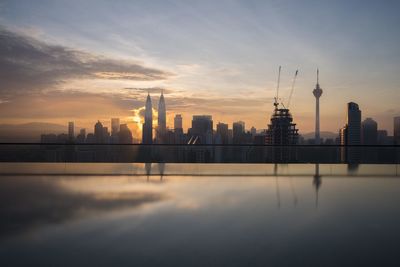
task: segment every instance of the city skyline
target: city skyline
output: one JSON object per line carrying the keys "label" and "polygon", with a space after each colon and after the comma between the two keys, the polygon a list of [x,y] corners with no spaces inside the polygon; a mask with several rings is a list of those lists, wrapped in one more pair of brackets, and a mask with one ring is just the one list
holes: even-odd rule
{"label": "city skyline", "polygon": [[[398,144],[400,117],[393,117],[393,135],[388,134],[387,130],[382,130],[374,119],[369,117],[363,118],[362,113],[357,103],[351,102],[347,103],[347,118],[342,128],[336,133],[324,132],[331,137],[322,137],[319,132],[314,132],[312,137],[300,134],[289,108],[289,104],[285,105],[276,101],[274,103],[274,110],[267,128],[257,129],[253,126],[245,128],[246,122],[242,121],[234,121],[230,129],[228,123],[219,122],[215,125],[211,115],[193,115],[190,128],[183,129],[183,120],[181,114],[175,114],[174,121],[174,127],[166,127],[166,116],[167,108],[163,92],[161,91],[157,110],[153,110],[153,103],[150,93],[147,94],[144,112],[144,120],[142,124],[142,138],[131,131],[126,123],[120,124],[120,118],[111,118],[110,128],[98,120],[94,127],[94,131],[86,131],[86,128],[81,128],[78,135],[74,135],[75,125],[73,121],[68,121],[68,134],[62,133],[57,135],[53,133],[41,135],[41,143],[84,143],[127,144],[131,143],[154,144],[185,144],[189,145],[200,144],[236,144],[279,145],[380,145],[389,145]],[[318,100],[322,93],[318,77],[319,72],[317,69],[317,83],[313,93],[316,97],[316,115],[315,119],[316,129],[319,131]],[[277,92],[279,91],[279,78],[278,79]],[[279,77],[281,69],[279,66]],[[153,114],[157,114],[156,118]]]}
{"label": "city skyline", "polygon": [[[315,99],[311,91],[315,88],[315,69],[321,69],[320,81],[325,93],[320,100],[321,131],[337,132],[344,124],[346,103],[353,101],[359,104],[365,116],[374,118],[381,128],[393,133],[393,117],[399,116],[398,95],[399,73],[398,25],[399,19],[395,11],[398,3],[380,4],[368,0],[349,13],[348,2],[339,2],[332,6],[318,3],[293,3],[229,1],[179,4],[172,0],[169,5],[159,2],[131,4],[123,1],[113,4],[100,1],[82,3],[87,9],[66,3],[49,4],[45,1],[5,1],[0,7],[0,57],[4,78],[1,82],[0,99],[0,124],[10,123],[45,122],[64,124],[72,119],[78,127],[91,128],[94,121],[117,117],[126,122],[134,134],[141,136],[141,124],[145,99],[148,92],[156,94],[163,90],[167,100],[166,126],[172,128],[174,114],[182,114],[184,129],[189,128],[192,116],[198,114],[212,114],[215,123],[222,122],[231,124],[236,121],[245,121],[249,128],[266,129],[272,111],[277,66],[282,65],[281,101],[288,99],[293,71],[299,68],[299,75],[291,103],[291,112],[302,133],[313,132],[315,127]],[[158,95],[153,100],[153,109],[157,111]],[[341,16],[333,16],[327,12],[335,11]],[[181,24],[180,17],[185,19],[185,27]],[[322,25],[314,21],[325,21]],[[79,25],[87,25],[83,30]]]}

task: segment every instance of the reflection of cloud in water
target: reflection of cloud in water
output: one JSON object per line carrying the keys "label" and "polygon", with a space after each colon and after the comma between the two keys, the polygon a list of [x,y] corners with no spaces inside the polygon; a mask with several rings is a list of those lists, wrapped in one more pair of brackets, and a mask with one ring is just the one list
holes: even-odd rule
{"label": "reflection of cloud in water", "polygon": [[127,208],[137,208],[148,203],[155,203],[166,199],[166,195],[159,192],[140,191],[118,192],[96,192],[84,191],[76,192],[65,187],[53,177],[23,177],[16,176],[12,177],[1,177],[0,182],[0,214],[1,218],[0,225],[0,237],[14,234],[20,232],[26,231],[46,224],[59,223],[103,212],[110,212],[116,210]]}

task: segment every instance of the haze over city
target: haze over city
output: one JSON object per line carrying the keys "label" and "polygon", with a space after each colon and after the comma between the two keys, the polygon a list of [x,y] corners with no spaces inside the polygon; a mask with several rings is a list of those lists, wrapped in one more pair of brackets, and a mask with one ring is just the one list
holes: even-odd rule
{"label": "haze over city", "polygon": [[321,131],[338,132],[345,122],[347,102],[353,101],[358,103],[363,112],[363,117],[373,117],[381,128],[393,132],[393,117],[400,114],[398,89],[400,65],[398,2],[394,1],[381,4],[375,1],[337,1],[333,3],[282,1],[221,1],[215,2],[145,1],[133,3],[129,1],[67,1],[63,2],[43,1],[3,1],[0,7],[0,124],[15,124],[33,122],[50,122],[64,125],[73,120],[77,126],[92,129],[97,119],[107,123],[111,117],[118,117],[131,128],[136,139],[140,134],[146,93],[152,94],[154,110],[162,89],[166,97],[167,113],[167,126],[173,127],[173,115],[182,114],[184,129],[189,128],[193,114],[211,114],[215,123],[220,121],[231,124],[237,120],[246,121],[246,128],[266,129],[273,108],[278,66],[282,65],[281,89],[280,94],[283,102],[287,101],[294,72],[299,68],[299,74],[291,105],[291,111],[301,133],[314,132],[315,99],[312,93],[316,83],[316,69],[320,68],[320,83],[324,93],[320,100]]}

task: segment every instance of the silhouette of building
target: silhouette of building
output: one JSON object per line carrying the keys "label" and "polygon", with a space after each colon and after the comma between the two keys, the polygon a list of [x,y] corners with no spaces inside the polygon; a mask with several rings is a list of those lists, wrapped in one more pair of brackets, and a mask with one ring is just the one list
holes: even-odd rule
{"label": "silhouette of building", "polygon": [[111,121],[111,134],[112,136],[117,135],[120,130],[120,119],[118,118],[112,118]]}
{"label": "silhouette of building", "polygon": [[118,118],[111,118],[111,130],[110,143],[115,144],[119,143],[119,139],[120,123],[120,119]]}
{"label": "silhouette of building", "polygon": [[252,126],[250,130],[250,132],[253,137],[256,136],[257,132],[256,128],[253,126]]}
{"label": "silhouette of building", "polygon": [[103,127],[103,136],[102,134],[103,141],[101,142],[105,143],[109,143],[110,138],[110,134],[108,130],[108,127]]}
{"label": "silhouette of building", "polygon": [[[347,103],[347,122],[345,126],[340,130],[340,144],[344,146],[352,146],[361,144],[361,111],[357,103],[352,102]],[[347,161],[351,163],[359,161],[360,157],[360,152],[359,148],[355,147],[348,148],[344,147],[341,150],[341,157],[342,161]]]}
{"label": "silhouette of building", "polygon": [[133,141],[132,133],[131,132],[127,125],[128,124],[121,124],[119,128],[120,128],[118,133],[118,137],[119,143],[124,144],[131,144]]}
{"label": "silhouette of building", "polygon": [[394,130],[393,134],[394,142],[396,145],[400,145],[400,116],[396,117],[394,117]]}
{"label": "silhouette of building", "polygon": [[103,133],[104,135],[103,127],[102,123],[99,121],[95,124],[94,128],[94,132],[95,142],[98,143],[103,143],[104,141]]}
{"label": "silhouette of building", "polygon": [[96,143],[97,141],[96,142],[96,137],[94,133],[88,133],[86,137],[86,143],[93,144],[91,143]]}
{"label": "silhouette of building", "polygon": [[295,123],[293,123],[293,119],[291,114],[288,109],[284,108],[278,108],[276,104],[274,112],[271,118],[270,123],[266,132],[266,144],[273,145],[294,145],[298,143],[298,137],[299,139],[298,130]]}
{"label": "silhouette of building", "polygon": [[210,115],[194,115],[192,121],[192,127],[189,131],[190,140],[188,141],[192,144],[212,144],[213,136],[213,123],[212,116]]}
{"label": "silhouette of building", "polygon": [[77,135],[76,139],[77,143],[85,143],[86,139],[86,130],[87,129],[84,128],[80,129],[80,133]]}
{"label": "silhouette of building", "polygon": [[68,136],[69,140],[72,140],[70,141],[74,140],[75,135],[74,134],[74,122],[68,122]]}
{"label": "silhouette of building", "polygon": [[183,126],[182,128],[183,123],[182,122],[182,118],[181,114],[177,114],[174,118],[174,141],[173,143],[177,144],[181,144],[185,143],[185,137],[183,131]]}
{"label": "silhouette of building", "polygon": [[158,124],[156,133],[156,137],[157,143],[165,143],[165,139],[167,131],[166,126],[166,108],[164,96],[162,91],[161,94],[159,101],[158,108]]}
{"label": "silhouette of building", "polygon": [[58,139],[57,141],[57,135],[55,134],[42,134],[41,137],[41,143],[57,143]]}
{"label": "silhouette of building", "polygon": [[239,144],[243,143],[244,136],[245,132],[245,123],[242,121],[237,121],[239,122],[234,122],[233,125],[232,130],[233,128],[233,144]]}
{"label": "silhouette of building", "polygon": [[349,145],[360,145],[361,143],[361,111],[359,108],[358,104],[354,103],[355,102],[350,102],[349,104],[348,102],[347,115],[347,140],[346,144]]}
{"label": "silhouette of building", "polygon": [[377,131],[378,126],[376,121],[375,121],[371,118],[366,118],[361,124],[361,132],[362,144],[365,145],[377,145],[378,138],[377,137]]}
{"label": "silhouette of building", "polygon": [[216,132],[220,139],[222,145],[223,144],[229,144],[229,133],[228,124],[222,123],[218,123]]}
{"label": "silhouette of building", "polygon": [[153,139],[152,134],[153,127],[152,126],[152,104],[151,99],[149,93],[146,100],[145,109],[145,119],[144,123],[142,127],[142,143],[145,144],[152,144]]}
{"label": "silhouette of building", "polygon": [[178,129],[182,129],[182,133],[183,131],[183,125],[182,118],[181,114],[176,114],[174,120],[174,130],[176,131]]}
{"label": "silhouette of building", "polygon": [[319,99],[321,96],[323,92],[324,91],[320,88],[319,81],[319,71],[317,68],[317,81],[315,89],[313,91],[313,95],[315,96],[316,100],[316,109],[315,128],[315,144],[319,145],[321,144],[320,135],[320,120],[319,103]]}

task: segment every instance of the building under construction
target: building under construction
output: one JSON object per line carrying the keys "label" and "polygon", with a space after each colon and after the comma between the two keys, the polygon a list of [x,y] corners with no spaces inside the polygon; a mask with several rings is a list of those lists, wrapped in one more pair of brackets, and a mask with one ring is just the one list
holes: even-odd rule
{"label": "building under construction", "polygon": [[[293,118],[289,110],[290,102],[293,93],[295,82],[298,72],[296,71],[292,84],[290,95],[288,101],[286,108],[283,103],[279,103],[278,100],[281,67],[279,67],[278,83],[277,88],[277,94],[275,98],[274,105],[274,111],[271,117],[270,122],[266,131],[265,144],[270,145],[275,145],[269,149],[271,150],[268,157],[272,157],[271,159],[277,162],[282,161],[286,162],[289,161],[296,161],[296,150],[289,146],[298,144],[299,135],[298,130],[295,123],[293,122]],[[281,105],[283,108],[278,107]]]}
{"label": "building under construction", "polygon": [[285,108],[280,108],[276,107],[272,116],[266,132],[266,138],[265,143],[271,145],[294,145],[298,143],[298,130],[295,123],[293,123],[293,119],[289,109]]}

